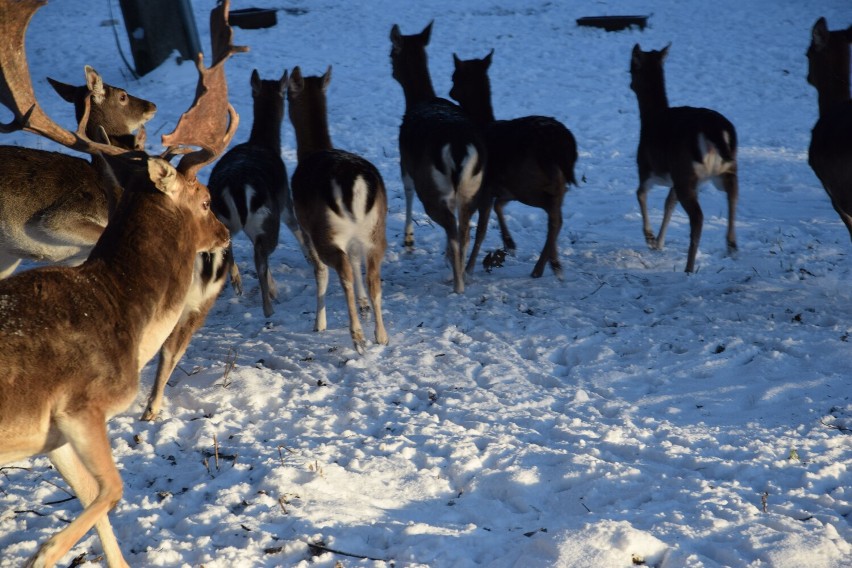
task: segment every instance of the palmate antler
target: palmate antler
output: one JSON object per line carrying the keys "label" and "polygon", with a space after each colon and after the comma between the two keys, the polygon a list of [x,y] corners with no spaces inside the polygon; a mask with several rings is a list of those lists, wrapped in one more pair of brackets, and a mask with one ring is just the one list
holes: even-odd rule
{"label": "palmate antler", "polygon": [[[202,54],[198,55],[196,65],[199,75],[195,99],[190,109],[183,114],[174,131],[162,137],[168,157],[183,154],[177,168],[186,178],[194,178],[200,168],[211,162],[226,149],[237,129],[239,117],[228,101],[228,93],[223,64],[231,54],[248,51],[248,47],[232,46],[232,31],[228,23],[229,0],[211,10],[210,24],[215,64],[209,68],[204,67]],[[46,0],[0,0],[0,102],[12,112],[13,120],[7,124],[0,123],[0,133],[24,130],[43,136],[71,149],[91,154],[122,155],[142,155],[90,139],[85,133],[92,104],[88,96],[85,102],[85,111],[75,132],[62,128],[44,113],[35,97],[25,51],[25,34],[30,21],[37,10],[46,4]]]}
{"label": "palmate antler", "polygon": [[[196,64],[199,74],[194,104],[182,116],[173,132],[162,137],[163,146],[167,146],[167,155],[184,154],[176,168],[187,177],[194,177],[200,168],[216,159],[227,147],[236,132],[239,118],[234,108],[228,101],[227,83],[224,72],[224,62],[234,53],[249,51],[248,47],[232,45],[233,32],[228,22],[230,0],[226,0],[211,11],[210,21],[213,64],[210,68],[204,68],[203,55],[199,52]],[[199,150],[191,151],[189,147],[199,147]]]}
{"label": "palmate antler", "polygon": [[0,89],[0,103],[10,109],[14,116],[13,120],[7,124],[0,124],[0,132],[8,133],[18,130],[26,130],[45,137],[69,148],[90,154],[99,153],[112,155],[125,154],[126,150],[90,140],[85,133],[90,114],[91,102],[88,96],[85,102],[85,111],[80,121],[76,132],[72,132],[58,125],[43,112],[35,97],[25,52],[25,34],[31,18],[40,7],[46,4],[46,0],[0,0]]}

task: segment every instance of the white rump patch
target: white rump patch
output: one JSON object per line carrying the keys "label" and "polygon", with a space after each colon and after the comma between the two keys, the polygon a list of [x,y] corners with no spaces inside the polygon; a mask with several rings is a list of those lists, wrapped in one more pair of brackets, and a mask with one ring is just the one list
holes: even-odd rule
{"label": "white rump patch", "polygon": [[[732,169],[734,163],[723,159],[715,145],[705,137],[703,133],[699,133],[697,142],[702,156],[702,162],[695,162],[693,166],[696,176],[701,180],[713,178],[728,172]],[[730,144],[730,133],[724,130],[723,134],[726,144]]]}
{"label": "white rump patch", "polygon": [[372,235],[379,218],[376,207],[367,212],[369,188],[365,180],[360,176],[355,179],[352,188],[353,197],[351,210],[344,204],[342,188],[335,180],[332,186],[332,195],[342,215],[335,214],[331,209],[327,210],[327,218],[330,230],[331,242],[339,249],[347,252],[351,256],[365,254],[372,246]]}

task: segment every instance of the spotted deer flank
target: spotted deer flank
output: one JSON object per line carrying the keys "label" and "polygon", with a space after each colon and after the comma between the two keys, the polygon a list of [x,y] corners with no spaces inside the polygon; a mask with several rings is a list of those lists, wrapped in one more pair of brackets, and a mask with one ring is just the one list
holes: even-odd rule
{"label": "spotted deer flank", "polygon": [[[304,232],[317,283],[317,303],[315,331],[323,331],[327,328],[325,298],[328,282],[328,266],[335,268],[345,295],[349,314],[350,335],[357,352],[364,354],[366,343],[358,312],[367,315],[371,304],[375,320],[375,343],[385,345],[389,342],[383,321],[382,306],[381,267],[386,247],[387,198],[384,183],[377,169],[370,162],[353,153],[333,148],[328,129],[326,91],[331,78],[331,67],[321,76],[304,77],[297,66],[292,72],[288,94],[290,120],[296,133],[298,164],[292,179],[293,199],[297,218]],[[366,260],[366,294],[363,282],[362,264]]]}

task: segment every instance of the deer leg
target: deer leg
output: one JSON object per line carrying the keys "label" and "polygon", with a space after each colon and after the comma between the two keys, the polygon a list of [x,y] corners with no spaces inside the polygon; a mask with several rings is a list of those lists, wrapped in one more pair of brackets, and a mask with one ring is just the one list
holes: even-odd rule
{"label": "deer leg", "polygon": [[509,254],[514,255],[516,250],[516,245],[511,235],[504,216],[503,210],[505,206],[510,200],[504,199],[498,199],[495,200],[494,208],[498,221],[501,233],[501,237],[503,242],[504,248]]}
{"label": "deer leg", "polygon": [[387,333],[383,322],[382,305],[381,266],[384,251],[382,247],[373,247],[369,252],[366,259],[367,277],[367,285],[375,317],[375,340],[377,344],[387,345],[389,341]]}
{"label": "deer leg", "polygon": [[292,200],[287,191],[286,203],[282,204],[281,219],[295,237],[299,245],[303,255],[307,262],[311,262],[304,234],[299,224],[293,208]]}
{"label": "deer leg", "polygon": [[637,198],[640,208],[642,218],[643,232],[647,245],[651,249],[658,249],[656,236],[655,238],[650,222],[647,205],[647,195],[651,185],[648,179],[643,179],[640,183],[639,187],[637,190]]}
{"label": "deer leg", "polygon": [[158,417],[162,404],[166,384],[186,350],[192,337],[204,322],[218,295],[218,292],[209,298],[198,308],[184,314],[164,343],[160,350],[157,370],[154,384],[150,393],[146,407],[140,419],[144,421],[153,421]]}
{"label": "deer leg", "polygon": [[236,295],[240,296],[243,294],[243,290],[240,273],[233,252],[232,244],[229,241],[226,254],[231,259],[230,276],[231,285]]}
{"label": "deer leg", "polygon": [[272,299],[277,296],[277,290],[268,264],[268,260],[277,243],[277,239],[273,239],[271,235],[265,233],[258,234],[254,242],[254,261],[260,287],[262,299],[264,316],[268,318],[275,312],[272,306]]}
{"label": "deer leg", "polygon": [[[690,224],[690,240],[687,263],[685,272],[689,273],[694,272],[695,261],[701,236],[703,223],[703,214],[698,199],[697,189],[694,184],[678,192],[678,198],[682,206],[688,215]],[[679,189],[677,185],[675,189]]]}
{"label": "deer leg", "polygon": [[[481,202],[479,208],[477,225],[475,238],[472,250],[465,270],[468,275],[472,275],[477,258],[483,241],[486,235],[489,220],[493,204],[493,198],[487,195],[481,198]],[[485,192],[488,188],[483,188],[481,191]]]}
{"label": "deer leg", "polygon": [[414,248],[413,212],[413,205],[415,192],[414,181],[403,169],[402,175],[406,204],[405,232],[404,245],[408,252],[412,252]]}
{"label": "deer leg", "polygon": [[370,309],[370,302],[367,295],[363,277],[362,264],[363,260],[361,254],[354,254],[349,256],[354,282],[354,290],[359,313],[362,317],[369,317]]}
{"label": "deer leg", "polygon": [[[79,464],[94,481],[96,488],[87,489],[88,483],[77,483],[81,488],[81,501],[85,506],[82,512],[67,526],[44,543],[30,561],[31,566],[52,566],[79,541],[86,532],[100,522],[99,531],[112,533],[107,516],[108,512],[113,509],[122,496],[122,481],[114,463],[107,434],[105,417],[102,412],[91,410],[84,410],[87,414],[66,419],[60,428],[71,447],[63,452],[74,452],[79,460]],[[114,535],[107,534],[107,542],[103,546],[110,549],[113,556],[119,556],[111,566],[127,566],[114,542]],[[84,475],[70,472],[68,456],[60,454],[58,458],[62,465],[73,479],[83,479]]]}
{"label": "deer leg", "polygon": [[336,270],[343,290],[346,301],[350,323],[349,328],[351,337],[355,348],[359,354],[364,354],[366,349],[366,342],[364,337],[363,330],[360,323],[354,290],[352,266],[351,262],[343,251],[334,251],[334,256],[330,259],[332,267]]}
{"label": "deer leg", "polygon": [[549,261],[552,269],[557,278],[562,278],[562,269],[558,254],[558,238],[563,222],[561,209],[562,201],[562,196],[554,197],[551,203],[546,209],[548,217],[548,229],[545,243],[538,260],[535,265],[531,275],[534,278],[542,277],[545,264]]}
{"label": "deer leg", "polygon": [[471,220],[474,213],[478,209],[475,205],[474,201],[468,201],[461,204],[459,208],[459,220],[458,227],[459,241],[458,264],[461,278],[464,278],[468,273],[463,270],[468,248],[470,244]]}
{"label": "deer leg", "polygon": [[[728,213],[728,225],[726,238],[728,255],[736,254],[737,248],[735,230],[735,225],[736,209],[738,198],[738,178],[736,172],[729,172],[721,176],[721,180],[722,189],[727,193]],[[850,227],[850,232],[852,235],[852,227]]]}
{"label": "deer leg", "polygon": [[[98,493],[98,482],[83,465],[71,445],[67,443],[48,454],[49,459],[66,482],[70,486],[84,508],[89,506],[94,500]],[[109,520],[108,515],[104,515],[95,525],[109,567],[127,567],[128,565],[123,557]]]}
{"label": "deer leg", "polygon": [[327,292],[328,280],[328,267],[319,257],[315,249],[310,241],[308,241],[308,246],[311,262],[313,265],[315,277],[317,285],[317,305],[314,330],[319,332],[326,330],[327,324],[325,297]]}
{"label": "deer leg", "polygon": [[678,202],[678,196],[673,186],[670,190],[667,196],[664,206],[664,212],[660,230],[656,238],[656,245],[654,248],[661,250],[664,248],[666,232],[674,210]]}

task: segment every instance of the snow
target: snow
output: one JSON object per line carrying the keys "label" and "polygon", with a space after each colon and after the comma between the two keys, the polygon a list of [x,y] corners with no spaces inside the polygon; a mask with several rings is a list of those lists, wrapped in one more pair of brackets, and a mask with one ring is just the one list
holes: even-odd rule
{"label": "snow", "polygon": [[[363,155],[380,169],[389,191],[388,250],[383,268],[384,314],[391,342],[358,355],[351,344],[343,296],[334,278],[328,291],[329,330],[314,333],[315,283],[293,236],[285,230],[271,262],[280,293],[274,316],[264,319],[249,241],[241,234],[234,242],[247,294],[239,298],[227,287],[173,376],[159,421],[139,422],[156,364],[145,367],[135,404],[108,424],[125,494],[110,516],[125,557],[132,566],[253,567],[270,566],[525,567],[838,567],[852,565],[852,421],[850,240],[807,162],[807,148],[817,111],[816,91],[805,81],[811,25],[823,15],[833,30],[850,24],[847,2],[823,0],[618,1],[439,0],[419,1],[256,0],[231,7],[280,7],[276,28],[235,31],[235,43],[252,48],[226,63],[232,101],[243,120],[234,143],[246,140],[251,122],[250,73],[256,67],[266,79],[299,65],[308,76],[334,69],[328,92],[331,136],[337,146]],[[466,60],[496,50],[490,73],[497,118],[545,113],[565,122],[578,139],[577,187],[566,196],[560,246],[565,279],[528,277],[546,233],[543,211],[513,203],[506,211],[519,251],[489,274],[479,266],[464,295],[453,295],[443,257],[444,235],[416,203],[415,253],[403,250],[404,203],[396,142],[405,100],[389,69],[390,28],[415,34],[434,18],[429,64],[437,93],[449,93],[453,53]],[[709,185],[700,195],[706,221],[695,275],[684,274],[689,222],[678,208],[663,252],[646,249],[635,195],[638,110],[628,74],[631,47],[660,48],[671,41],[666,83],[671,104],[714,107],[737,125],[740,143],[739,254],[725,257],[725,196]],[[130,78],[116,51],[107,1],[52,1],[34,16],[26,43],[37,94],[50,116],[71,125],[72,108],[53,94],[44,76],[80,83],[84,64],[160,107],[147,132],[153,150],[193,99],[195,67],[171,60],[137,81]],[[43,456],[0,469],[0,567],[18,566],[81,509]],[[648,28],[609,33],[575,25],[578,16],[651,13]],[[102,563],[100,543],[92,530],[60,562]],[[209,49],[208,16],[214,0],[198,0],[192,4],[203,47]],[[285,120],[282,154],[292,175],[297,160],[292,129]],[[49,142],[19,132],[2,141],[52,149]],[[657,227],[666,189],[655,188],[648,199]],[[501,245],[494,219],[480,255]],[[122,25],[117,34],[129,54]]]}

